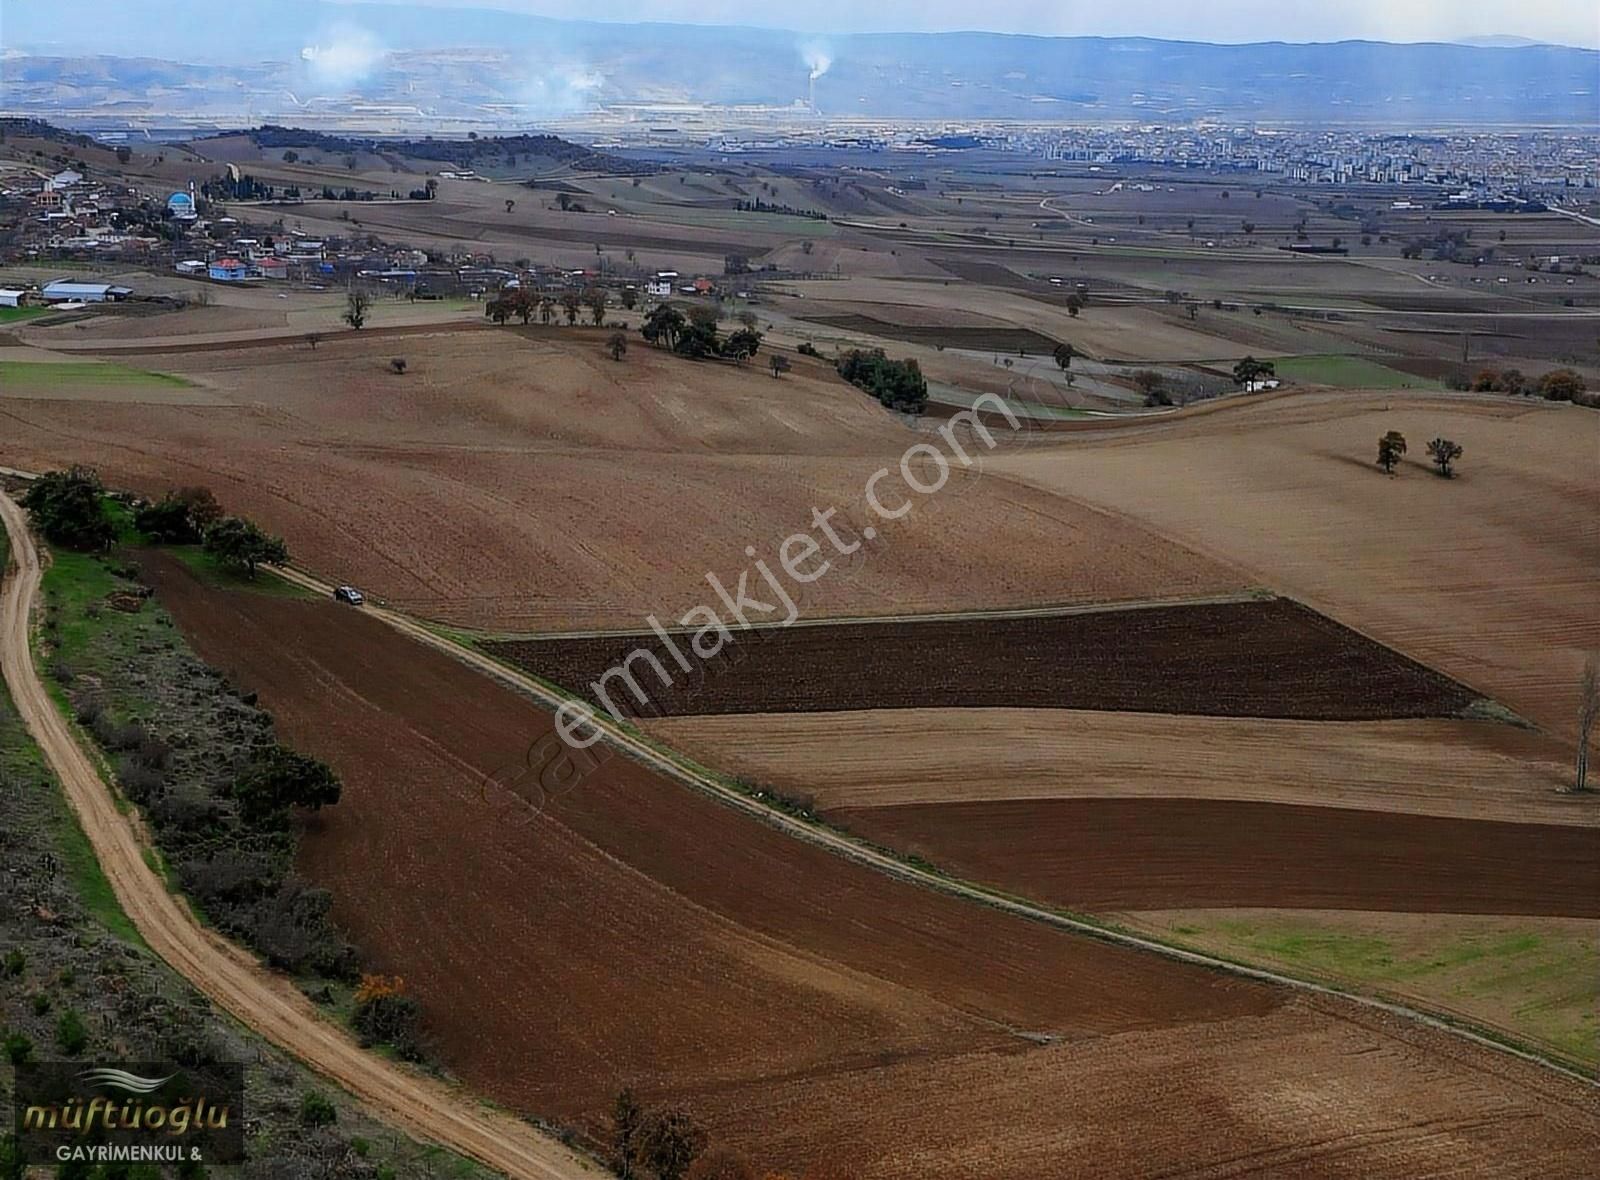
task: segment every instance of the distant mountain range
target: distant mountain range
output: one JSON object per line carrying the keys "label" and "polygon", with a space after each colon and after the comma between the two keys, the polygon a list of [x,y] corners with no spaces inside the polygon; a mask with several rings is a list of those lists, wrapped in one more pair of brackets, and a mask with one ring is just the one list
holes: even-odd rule
{"label": "distant mountain range", "polygon": [[1370,42],[1218,45],[1139,38],[1053,38],[980,33],[847,35],[820,39],[780,31],[731,27],[562,21],[487,10],[401,5],[374,7],[309,0],[233,0],[222,10],[193,0],[74,0],[72,4],[8,2],[1,65],[7,111],[35,115],[91,110],[108,117],[158,114],[294,122],[298,114],[361,103],[501,126],[606,106],[691,104],[784,106],[810,102],[824,115],[948,120],[1111,121],[1221,120],[1387,124],[1393,126],[1536,124],[1594,127],[1600,120],[1600,51],[1535,44],[1397,44]]}

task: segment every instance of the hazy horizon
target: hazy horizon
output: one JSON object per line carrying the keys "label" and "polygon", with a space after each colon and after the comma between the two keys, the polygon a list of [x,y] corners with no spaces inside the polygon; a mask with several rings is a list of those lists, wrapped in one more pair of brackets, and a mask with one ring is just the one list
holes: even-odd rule
{"label": "hazy horizon", "polygon": [[[804,35],[844,36],[859,33],[930,33],[963,32],[1060,37],[1138,37],[1229,45],[1263,42],[1314,43],[1361,40],[1401,43],[1459,43],[1500,38],[1583,48],[1600,47],[1600,27],[1591,4],[1559,0],[1530,0],[1513,8],[1476,0],[1396,4],[1382,0],[1361,0],[1314,10],[1289,8],[1262,0],[1241,0],[1201,7],[1184,0],[1160,0],[1112,9],[1066,0],[1000,0],[983,8],[982,20],[975,22],[971,6],[946,0],[888,0],[866,7],[853,0],[815,0],[805,7],[806,20],[787,9],[758,10],[732,0],[633,0],[626,4],[601,4],[581,12],[553,0],[320,0],[329,10],[344,10],[352,24],[382,26],[378,9],[400,7],[439,8],[445,21],[449,10],[478,10],[559,20],[621,24],[664,23],[790,31]],[[81,20],[79,9],[49,0],[9,0],[10,24],[25,17],[24,39],[36,43],[43,37],[63,50],[107,52],[120,30]],[[0,47],[14,48],[8,31],[0,26]]]}

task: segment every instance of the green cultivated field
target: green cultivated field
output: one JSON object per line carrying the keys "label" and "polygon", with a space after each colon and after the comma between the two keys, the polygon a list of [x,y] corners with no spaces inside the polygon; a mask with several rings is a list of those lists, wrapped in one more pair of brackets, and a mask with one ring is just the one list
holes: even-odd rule
{"label": "green cultivated field", "polygon": [[1212,911],[1173,915],[1160,932],[1188,946],[1348,987],[1420,1001],[1423,1005],[1484,1021],[1514,1038],[1590,1068],[1600,1064],[1600,949],[1589,921],[1517,917],[1301,913],[1282,911],[1244,911],[1228,916]]}
{"label": "green cultivated field", "polygon": [[1437,388],[1439,382],[1392,369],[1362,357],[1335,355],[1314,355],[1278,358],[1274,362],[1278,377],[1303,383],[1366,389]]}
{"label": "green cultivated field", "polygon": [[138,369],[119,364],[87,361],[49,362],[17,361],[0,361],[0,384],[36,388],[59,388],[75,386],[130,388],[189,388],[193,383],[174,375]]}

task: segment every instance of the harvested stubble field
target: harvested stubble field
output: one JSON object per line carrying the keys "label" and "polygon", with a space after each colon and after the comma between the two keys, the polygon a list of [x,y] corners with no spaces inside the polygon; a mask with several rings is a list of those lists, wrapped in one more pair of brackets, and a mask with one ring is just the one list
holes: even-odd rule
{"label": "harvested stubble field", "polygon": [[615,1088],[631,1083],[647,1098],[683,1101],[723,1140],[774,1166],[797,1167],[826,1156],[877,1180],[913,1175],[954,1180],[1154,1174],[1226,1175],[1243,1167],[1326,1177],[1444,1170],[1579,1177],[1600,1145],[1600,1097],[1589,1087],[1399,1019],[1283,992],[1049,930],[891,881],[757,823],[615,757],[531,818],[491,781],[552,728],[548,715],[445,656],[419,647],[374,620],[332,604],[205,588],[175,561],[151,563],[163,600],[204,654],[270,707],[283,733],[342,773],[346,797],[306,833],[303,871],[335,891],[340,920],[421,998],[443,1062],[472,1085],[515,1107],[597,1131]]}
{"label": "harvested stubble field", "polygon": [[[708,599],[707,571],[734,582],[749,544],[771,545],[811,522],[813,510],[837,506],[836,527],[847,536],[875,523],[887,534],[866,559],[815,582],[808,610],[833,615],[1217,593],[1244,585],[1226,568],[1085,505],[1002,480],[961,476],[889,531],[862,501],[865,482],[878,467],[894,467],[917,435],[821,365],[801,358],[781,381],[755,369],[681,361],[636,343],[620,365],[603,353],[603,333],[551,328],[457,331],[445,327],[415,341],[331,333],[315,351],[299,343],[152,356],[139,364],[204,384],[205,407],[158,405],[137,389],[70,400],[0,396],[0,463],[35,470],[88,462],[111,484],[154,495],[181,484],[207,484],[227,504],[283,535],[304,565],[431,618],[504,630],[638,627],[649,613],[672,618]],[[403,378],[388,370],[397,352],[411,361]]]}
{"label": "harvested stubble field", "polygon": [[1561,791],[1572,771],[1570,747],[1548,735],[1489,721],[1440,719],[1337,723],[1036,709],[906,709],[672,717],[647,721],[649,731],[707,765],[797,794],[810,794],[822,810],[981,801],[1089,798],[1178,798],[1285,803],[1470,819],[1600,827],[1600,797]]}
{"label": "harvested stubble field", "polygon": [[[1070,611],[1064,613],[806,625],[738,632],[731,649],[665,686],[642,660],[630,665],[651,697],[644,716],[913,708],[1054,708],[1250,717],[1349,720],[1456,715],[1478,698],[1472,691],[1288,599],[1270,599]],[[601,705],[592,686],[641,647],[674,672],[674,657],[661,639],[648,633],[491,642],[488,650]],[[617,704],[634,704],[614,679],[605,682]]]}
{"label": "harvested stubble field", "polygon": [[[1593,512],[1600,412],[1521,399],[1443,395],[1327,393],[1240,403],[1142,428],[1053,435],[1025,453],[995,457],[989,469],[1062,494],[1087,498],[1329,615],[1467,684],[1569,742],[1574,732],[1583,653],[1600,649],[1600,614],[1593,609],[1600,561],[1600,518]],[[1405,434],[1412,448],[1396,477],[1387,479],[1373,464],[1377,439],[1390,428]],[[1455,479],[1440,479],[1429,468],[1423,444],[1441,434],[1465,446]]]}

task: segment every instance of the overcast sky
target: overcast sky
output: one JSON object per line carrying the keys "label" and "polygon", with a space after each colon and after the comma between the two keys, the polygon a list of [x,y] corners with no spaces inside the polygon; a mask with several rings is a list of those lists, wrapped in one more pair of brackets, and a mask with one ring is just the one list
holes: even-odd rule
{"label": "overcast sky", "polygon": [[[742,0],[593,0],[576,6],[569,0],[419,0],[440,6],[493,7],[557,17],[625,21],[668,21],[792,28],[810,32],[982,30],[1053,35],[1136,35],[1223,42],[1266,40],[1322,41],[1358,38],[1397,41],[1450,41],[1485,35],[1510,35],[1570,45],[1600,46],[1600,5],[1594,0],[1273,0],[1137,0],[1121,3],[1079,0],[813,0],[792,4],[765,4]],[[388,0],[351,0],[380,4]]]}

